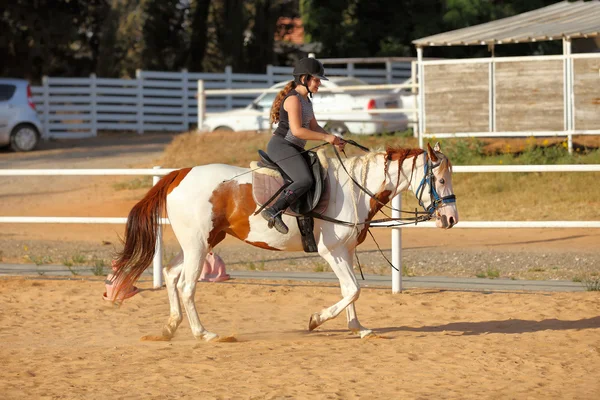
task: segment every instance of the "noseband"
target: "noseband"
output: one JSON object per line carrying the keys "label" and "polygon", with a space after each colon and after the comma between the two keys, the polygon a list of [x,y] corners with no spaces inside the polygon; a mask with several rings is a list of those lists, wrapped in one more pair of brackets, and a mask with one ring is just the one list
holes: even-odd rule
{"label": "noseband", "polygon": [[[415,195],[421,207],[431,216],[441,207],[447,204],[454,203],[456,202],[456,196],[453,194],[446,196],[440,197],[435,187],[435,180],[434,169],[440,166],[441,162],[433,164],[426,151],[425,154],[426,161],[424,164],[424,176],[416,190]],[[426,185],[429,185],[430,205],[427,207],[425,206],[422,198]]]}

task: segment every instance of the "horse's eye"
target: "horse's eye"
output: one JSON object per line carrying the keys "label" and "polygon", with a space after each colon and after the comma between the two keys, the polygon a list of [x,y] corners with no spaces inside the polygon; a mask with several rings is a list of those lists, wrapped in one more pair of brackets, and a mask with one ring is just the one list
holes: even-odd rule
{"label": "horse's eye", "polygon": [[441,185],[445,184],[445,180],[443,178],[439,180],[440,184],[443,184]]}

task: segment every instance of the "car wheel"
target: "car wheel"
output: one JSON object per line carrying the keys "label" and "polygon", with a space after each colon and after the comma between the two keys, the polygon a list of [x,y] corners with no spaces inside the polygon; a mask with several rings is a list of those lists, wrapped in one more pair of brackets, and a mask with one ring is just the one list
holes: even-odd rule
{"label": "car wheel", "polygon": [[340,122],[334,122],[327,122],[325,125],[324,129],[336,135],[340,135],[341,136],[345,135],[349,133],[349,131],[347,127],[344,123]]}
{"label": "car wheel", "polygon": [[220,131],[218,130],[225,131],[229,131],[233,132],[234,130],[234,129],[228,126],[218,126],[212,131]]}
{"label": "car wheel", "polygon": [[10,146],[13,151],[18,152],[25,152],[33,150],[38,144],[40,139],[40,135],[35,127],[29,124],[22,124],[16,126],[13,130],[11,134],[11,139]]}

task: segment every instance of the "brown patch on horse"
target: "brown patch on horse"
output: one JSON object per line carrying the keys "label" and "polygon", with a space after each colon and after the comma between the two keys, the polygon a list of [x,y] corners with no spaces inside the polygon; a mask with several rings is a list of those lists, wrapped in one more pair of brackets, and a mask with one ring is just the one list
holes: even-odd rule
{"label": "brown patch on horse", "polygon": [[209,235],[209,244],[214,247],[225,237],[225,234],[229,234],[239,239],[244,240],[248,237],[250,231],[249,218],[256,209],[256,204],[252,195],[252,184],[239,184],[233,181],[229,181],[221,184],[214,190],[209,200],[213,206],[212,211],[212,216],[213,228]]}
{"label": "brown patch on horse", "polygon": [[179,170],[178,169],[178,173],[174,180],[173,180],[169,186],[167,191],[167,195],[171,193],[180,183],[187,175],[191,170],[193,168],[184,168]]}
{"label": "brown patch on horse", "polygon": [[[371,198],[370,203],[370,207],[367,219],[369,222],[375,215],[383,206],[385,204],[389,201],[389,197],[392,192],[388,190],[375,194],[375,198],[378,200]],[[370,224],[365,224],[358,237],[357,241],[357,245],[361,244],[365,240],[369,225]]]}
{"label": "brown patch on horse", "polygon": [[282,251],[279,249],[271,247],[267,244],[264,242],[254,242],[245,240],[245,242],[254,246],[257,247],[269,250],[278,251]]}

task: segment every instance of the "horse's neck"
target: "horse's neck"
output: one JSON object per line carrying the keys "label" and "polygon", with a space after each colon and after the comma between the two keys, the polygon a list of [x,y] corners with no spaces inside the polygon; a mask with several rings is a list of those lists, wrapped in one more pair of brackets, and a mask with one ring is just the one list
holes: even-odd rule
{"label": "horse's neck", "polygon": [[[370,153],[364,156],[348,158],[343,160],[343,166],[339,164],[339,160],[329,165],[334,167],[329,169],[332,172],[336,181],[343,183],[349,179],[348,174],[352,177],[353,180],[373,193],[378,191],[385,179],[384,172],[383,157],[379,154]],[[356,186],[353,182],[349,182],[345,186],[349,187]]]}
{"label": "horse's neck", "polygon": [[[384,153],[370,153],[364,156],[351,158],[344,160],[344,165],[349,174],[360,184],[373,194],[377,194],[386,191],[391,192],[391,195],[406,191],[417,178],[419,169],[423,167],[423,159],[420,155],[409,157],[403,160],[402,165],[397,161],[386,161]],[[337,180],[344,182],[346,172],[342,167],[338,165],[335,172]],[[356,185],[352,182],[353,189],[356,189]]]}

